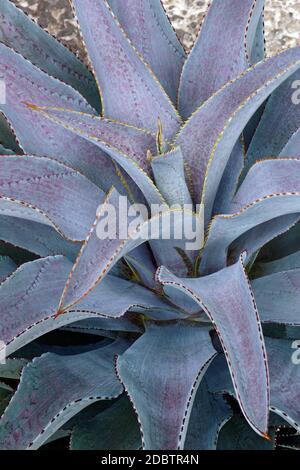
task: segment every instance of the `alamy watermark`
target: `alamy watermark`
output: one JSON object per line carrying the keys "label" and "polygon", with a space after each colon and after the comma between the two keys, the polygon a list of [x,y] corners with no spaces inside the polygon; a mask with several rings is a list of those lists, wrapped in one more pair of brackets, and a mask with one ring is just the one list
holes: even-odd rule
{"label": "alamy watermark", "polygon": [[198,205],[195,212],[192,204],[176,205],[171,206],[154,204],[149,207],[143,204],[130,204],[126,196],[119,196],[117,204],[104,203],[100,205],[97,212],[98,218],[96,229],[97,237],[102,240],[108,239],[113,240],[117,239],[122,240],[173,240],[176,246],[176,240],[183,242],[183,248],[188,251],[198,250],[202,248],[204,239],[204,228],[203,205]]}

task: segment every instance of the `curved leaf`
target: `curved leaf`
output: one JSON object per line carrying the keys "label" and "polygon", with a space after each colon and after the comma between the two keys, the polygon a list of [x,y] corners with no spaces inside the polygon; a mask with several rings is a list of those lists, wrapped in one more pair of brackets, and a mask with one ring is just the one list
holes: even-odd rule
{"label": "curved leaf", "polygon": [[0,286],[1,303],[0,308],[0,336],[6,345],[6,354],[8,355],[44,334],[83,319],[95,318],[99,319],[98,328],[104,328],[105,324],[101,326],[101,319],[114,319],[122,317],[128,311],[140,312],[159,320],[168,320],[180,317],[181,313],[165,303],[152,292],[136,284],[110,276],[106,277],[82,302],[62,316],[56,317],[59,301],[71,269],[72,264],[60,255],[41,259],[22,265],[4,282]]}
{"label": "curved leaf", "polygon": [[100,413],[93,418],[79,424],[74,427],[72,434],[70,448],[73,450],[138,450],[141,446],[141,439],[139,427],[134,411],[128,399],[124,396],[106,410]]}
{"label": "curved leaf", "polygon": [[28,156],[2,156],[0,160],[0,214],[24,218],[52,226],[63,236],[74,241],[84,240],[89,227],[94,219],[98,205],[103,199],[104,193],[95,185],[75,170],[53,160],[47,158]]}
{"label": "curved leaf", "polygon": [[91,74],[81,61],[69,50],[57,41],[21,10],[16,7],[10,0],[2,0],[0,7],[0,41],[10,47],[44,71],[50,75],[70,85],[79,91],[95,109],[100,110],[100,99],[96,83]]}
{"label": "curved leaf", "polygon": [[31,220],[27,220],[11,216],[6,216],[0,215],[0,222],[1,229],[0,234],[0,239],[6,242],[42,257],[53,255],[64,255],[73,262],[80,248],[80,244],[67,241],[59,235],[57,231],[51,227],[44,224],[38,223]]}
{"label": "curved leaf", "polygon": [[225,353],[236,393],[242,412],[249,423],[258,434],[263,435],[267,432],[268,424],[269,390],[268,370],[263,337],[259,318],[253,295],[243,266],[242,257],[237,263],[214,274],[196,279],[180,279],[163,268],[158,271],[157,278],[161,283],[182,291],[198,303],[212,322],[218,335]]}
{"label": "curved leaf", "polygon": [[0,110],[6,117],[14,129],[23,150],[28,154],[39,155],[54,158],[79,170],[105,190],[111,186],[115,180],[115,169],[110,159],[99,150],[97,151],[93,145],[61,128],[45,119],[41,114],[37,113],[24,103],[33,103],[43,106],[70,108],[80,112],[93,113],[93,109],[76,90],[43,72],[21,56],[4,45],[0,43],[0,73],[6,84],[6,103],[0,105]]}
{"label": "curved leaf", "polygon": [[[264,0],[255,1],[251,0],[225,0],[214,0],[210,5],[198,38],[184,66],[181,80],[179,98],[179,110],[186,119],[205,101],[225,84],[236,77],[251,65],[251,53],[254,43],[255,35],[264,5]],[[211,61],[213,56],[213,67]]]}
{"label": "curved leaf", "polygon": [[180,147],[175,149],[167,153],[165,153],[151,159],[151,165],[155,181],[158,188],[169,205],[178,205],[183,206],[186,204],[192,205],[192,201],[185,177],[185,171],[183,157]]}
{"label": "curved leaf", "polygon": [[269,227],[265,225],[265,231],[274,237],[284,232],[284,224],[286,230],[298,220],[298,216],[292,215],[283,220],[273,220],[284,215],[294,214],[300,211],[300,180],[299,176],[300,160],[294,159],[263,160],[252,167],[232,202],[229,214],[216,216],[212,221],[206,243],[201,263],[201,271],[207,273],[218,270],[226,265],[227,252],[228,248],[233,241],[265,222],[272,222]]}
{"label": "curved leaf", "polygon": [[181,70],[186,57],[184,50],[173,29],[165,13],[161,0],[124,0],[120,2],[119,0],[108,0],[109,4],[124,30],[125,30],[131,41],[143,58],[149,65],[174,103],[176,103]]}
{"label": "curved leaf", "polygon": [[300,326],[300,313],[299,309],[300,305],[300,298],[299,291],[300,269],[292,269],[294,270],[280,272],[268,275],[252,281],[252,287],[259,310],[262,322],[270,322],[296,326]]}
{"label": "curved leaf", "polygon": [[300,67],[300,48],[293,48],[263,62],[248,70],[232,82],[230,82],[204,103],[191,117],[180,131],[174,144],[180,145],[192,173],[195,191],[195,202],[198,203],[203,189],[202,200],[205,206],[206,224],[209,221],[217,190],[227,164],[235,144],[249,120],[254,113],[273,91]]}
{"label": "curved leaf", "polygon": [[152,150],[155,143],[153,135],[149,132],[119,123],[104,119],[98,119],[95,117],[80,113],[68,112],[64,110],[57,110],[45,107],[42,108],[34,107],[35,110],[63,128],[83,138],[93,145],[99,147],[102,151],[107,153],[112,159],[115,162],[123,168],[137,185],[145,197],[149,204],[164,204],[165,202],[162,196],[147,173],[150,166],[146,158],[147,150]]}
{"label": "curved leaf", "polygon": [[213,212],[215,214],[225,213],[229,210],[230,205],[238,186],[240,176],[244,167],[245,154],[243,138],[240,138],[237,142],[233,150],[221,180],[214,205]]}
{"label": "curved leaf", "polygon": [[128,345],[123,340],[117,342],[102,348],[72,356],[60,356],[56,354],[48,353],[39,358],[33,360],[23,371],[18,389],[6,410],[0,421],[0,449],[37,449],[66,422],[73,416],[89,405],[100,400],[116,398],[122,393],[122,387],[118,381],[114,369],[114,356],[123,352]]}
{"label": "curved leaf", "polygon": [[209,329],[188,323],[179,323],[162,326],[149,325],[145,334],[130,347],[117,361],[117,372],[137,412],[142,432],[143,449],[159,449],[168,450],[183,449],[191,410],[198,386],[209,364],[216,353],[211,343]]}
{"label": "curved leaf", "polygon": [[[119,194],[113,189],[108,195],[104,204],[99,211],[96,219],[80,251],[67,282],[59,307],[60,311],[65,311],[85,297],[104,277],[118,260],[134,249],[150,239],[166,241],[167,249],[163,254],[170,256],[172,246],[172,259],[166,259],[167,263],[180,263],[181,259],[175,250],[176,245],[180,246],[183,241],[178,239],[178,233],[184,224],[193,223],[197,217],[191,213],[175,210],[166,210],[155,215],[142,223],[139,218],[138,225],[135,220],[137,218],[128,216],[125,234],[124,227],[115,227],[114,222],[115,217],[119,220],[119,211],[125,209],[120,206]],[[108,213],[107,225],[112,224],[110,228],[116,232],[103,235],[98,233],[99,222],[103,223],[103,216],[109,203],[116,211]],[[160,247],[163,253],[164,245],[160,241]]]}
{"label": "curved leaf", "polygon": [[87,0],[83,3],[79,0],[72,0],[80,25],[82,33],[101,87],[103,111],[105,116],[114,119],[156,132],[158,116],[161,119],[166,137],[171,138],[178,129],[180,122],[180,118],[174,107],[158,81],[134,49],[113,14],[106,0],[99,1],[95,0]]}

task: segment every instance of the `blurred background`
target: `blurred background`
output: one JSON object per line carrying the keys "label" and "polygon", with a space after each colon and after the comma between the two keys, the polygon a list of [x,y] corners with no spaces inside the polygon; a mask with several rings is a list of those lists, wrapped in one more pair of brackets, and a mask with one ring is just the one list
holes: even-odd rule
{"label": "blurred background", "polygon": [[[84,53],[79,36],[77,27],[72,15],[69,0],[12,0],[39,21],[39,24],[45,28],[52,34],[60,39],[73,50],[76,50],[84,59]],[[282,49],[300,44],[300,0],[266,0],[265,17],[265,25],[267,45],[267,54],[272,55],[282,50]],[[210,0],[163,0],[164,5],[173,24],[180,38],[187,49],[190,49],[194,41],[203,17]]]}

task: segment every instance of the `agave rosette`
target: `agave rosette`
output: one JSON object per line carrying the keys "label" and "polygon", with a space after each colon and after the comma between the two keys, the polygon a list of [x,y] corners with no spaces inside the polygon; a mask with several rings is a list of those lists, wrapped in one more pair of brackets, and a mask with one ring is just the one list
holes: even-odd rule
{"label": "agave rosette", "polygon": [[[239,449],[243,448],[272,449],[276,444],[276,431],[281,425],[300,431],[300,368],[292,360],[291,338],[296,337],[299,318],[300,240],[299,236],[300,190],[300,108],[291,104],[292,84],[300,75],[300,47],[284,51],[275,57],[264,59],[263,0],[213,0],[208,10],[192,52],[187,56],[166,16],[160,0],[73,0],[72,4],[90,60],[92,73],[74,55],[7,0],[0,0],[0,76],[6,83],[6,102],[0,105],[0,248],[0,339],[6,347],[7,361],[0,366],[0,448],[5,449],[33,449],[71,434],[71,449]],[[104,202],[116,206],[120,194],[146,204],[203,204],[206,235],[201,253],[186,253],[174,240],[102,239],[96,236],[97,208]],[[172,208],[157,214],[160,219],[172,216]],[[187,216],[194,221],[201,216],[195,212]],[[153,222],[152,218],[144,222],[147,229]],[[56,341],[49,333],[57,331]]]}

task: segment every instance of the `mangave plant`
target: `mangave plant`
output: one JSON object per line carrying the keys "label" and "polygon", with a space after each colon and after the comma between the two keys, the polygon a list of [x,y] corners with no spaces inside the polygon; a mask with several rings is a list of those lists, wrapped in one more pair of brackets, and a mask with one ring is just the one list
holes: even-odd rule
{"label": "mangave plant", "polygon": [[[190,54],[186,54],[166,16],[160,0],[72,0],[72,4],[89,57],[90,69],[8,0],[0,0],[0,77],[6,84],[6,99],[1,103],[0,135],[1,147],[0,168],[0,341],[8,359],[0,367],[0,449],[37,449],[68,437],[70,449],[275,449],[282,428],[287,426],[296,446],[300,423],[300,368],[296,350],[300,302],[300,108],[292,98],[300,72],[300,47],[293,48],[267,60],[264,56],[263,0],[214,0],[209,7],[198,38]],[[144,221],[130,237],[97,237],[97,225],[104,213],[97,209],[108,203],[117,210],[120,194],[130,202],[164,206],[156,215]],[[192,225],[203,219],[205,238],[201,249],[187,252],[184,239],[175,240],[176,221],[173,204]],[[156,222],[170,219],[170,239],[141,236]],[[185,214],[183,205],[193,203],[194,211]]]}

